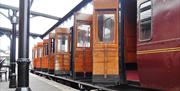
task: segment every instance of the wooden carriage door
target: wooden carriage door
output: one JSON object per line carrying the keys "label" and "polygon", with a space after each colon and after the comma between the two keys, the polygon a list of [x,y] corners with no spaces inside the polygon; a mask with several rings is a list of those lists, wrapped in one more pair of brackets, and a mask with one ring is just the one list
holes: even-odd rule
{"label": "wooden carriage door", "polygon": [[70,56],[69,49],[70,43],[69,45],[70,38],[69,33],[58,33],[57,36],[57,48],[56,52],[57,50],[56,55],[58,60],[59,60],[58,64],[59,64],[60,71],[64,72],[62,73],[64,74],[69,71],[70,67],[69,69],[70,65]]}
{"label": "wooden carriage door", "polygon": [[75,60],[77,63],[77,67],[75,68],[78,68],[74,70],[77,72],[83,72],[84,76],[84,78],[86,77],[86,73],[90,72],[88,73],[92,72],[92,66],[91,68],[92,60],[92,52],[91,37],[91,22],[81,21],[77,21],[76,24],[76,41],[75,56]]}
{"label": "wooden carriage door", "polygon": [[102,10],[96,11],[94,18],[95,19],[94,22],[95,27],[94,31],[95,35],[93,39],[93,75],[102,76],[103,76],[104,79],[110,79],[107,77],[111,77],[116,76],[117,78],[118,72],[118,38],[117,34],[118,36],[118,23],[116,10],[112,10],[114,9],[110,10]]}

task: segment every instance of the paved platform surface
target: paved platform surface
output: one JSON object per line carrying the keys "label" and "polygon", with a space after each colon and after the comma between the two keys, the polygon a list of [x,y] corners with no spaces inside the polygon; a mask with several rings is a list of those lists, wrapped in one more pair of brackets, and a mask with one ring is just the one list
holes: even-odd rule
{"label": "paved platform surface", "polygon": [[[77,90],[72,88],[61,84],[50,80],[46,79],[42,77],[40,77],[30,73],[30,87],[32,90],[33,91],[79,91]],[[8,88],[9,84],[9,81],[7,81],[7,82],[3,80],[4,81],[0,81],[0,91],[15,91],[15,89],[10,89]]]}

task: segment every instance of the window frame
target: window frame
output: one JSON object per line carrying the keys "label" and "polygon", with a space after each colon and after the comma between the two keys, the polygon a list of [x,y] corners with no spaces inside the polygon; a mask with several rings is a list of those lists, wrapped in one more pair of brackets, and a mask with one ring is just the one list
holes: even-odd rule
{"label": "window frame", "polygon": [[49,47],[49,53],[55,53],[55,47],[56,43],[55,38],[50,38],[50,42],[48,43],[51,44],[47,47]]}
{"label": "window frame", "polygon": [[[75,40],[76,38],[76,43],[75,44],[76,48],[91,48],[92,44],[91,46],[92,43],[91,40],[92,42],[91,37],[93,37],[92,34],[92,23],[91,23],[87,21],[77,21],[76,26],[76,36]],[[81,25],[89,25],[90,27],[90,46],[88,47],[79,47],[77,46],[78,40],[78,26]]]}
{"label": "window frame", "polygon": [[38,58],[42,58],[43,56],[43,48],[41,47],[39,47],[37,48]]}
{"label": "window frame", "polygon": [[[66,53],[70,52],[70,48],[69,50],[70,46],[69,48],[70,42],[70,37],[68,33],[57,33],[57,48],[56,52],[59,53]],[[67,40],[68,42],[67,49],[68,47],[67,51],[63,52],[59,50],[58,45],[59,47],[59,41],[58,41],[61,35],[62,36],[63,35],[63,36],[67,36]]]}
{"label": "window frame", "polygon": [[[116,10],[114,9],[100,9],[96,10],[95,18],[96,16],[95,20],[96,19],[95,23],[96,21],[95,27],[96,25],[95,30],[96,28],[95,34],[95,38],[97,43],[102,44],[115,44],[116,42],[116,32],[117,34],[116,27],[117,27],[116,24],[117,20],[116,22],[117,15],[116,14]],[[114,33],[113,40],[108,42],[103,41],[105,40],[101,41],[99,40],[99,36],[98,31],[99,30],[98,27],[99,26],[98,21],[98,15],[101,14],[113,14],[114,16]]]}
{"label": "window frame", "polygon": [[35,54],[34,58],[37,58],[38,57],[37,52],[37,48],[35,48],[34,53],[35,53],[34,56]]}
{"label": "window frame", "polygon": [[45,45],[45,49],[44,53],[45,51],[45,55],[46,57],[49,53],[48,50],[48,46],[49,46],[47,42]]}
{"label": "window frame", "polygon": [[[138,38],[140,42],[148,42],[152,40],[153,30],[152,26],[153,14],[153,7],[152,9],[153,4],[151,0],[148,0],[140,4],[138,8],[139,8],[139,25],[138,23],[139,27],[139,38]],[[149,38],[145,39],[142,39],[141,37],[142,33],[141,28],[141,24],[143,24],[147,22],[149,22],[149,20],[151,25],[149,26],[151,27],[150,32],[151,32]],[[141,20],[141,13],[145,11],[148,11],[146,10],[151,10],[151,17],[146,18]],[[145,7],[141,8],[141,4],[142,5],[146,3],[149,3],[147,2],[151,2],[151,4]]]}
{"label": "window frame", "polygon": [[32,59],[36,58],[35,57],[35,50],[32,50]]}
{"label": "window frame", "polygon": [[46,44],[44,42],[43,47],[43,56],[46,56]]}

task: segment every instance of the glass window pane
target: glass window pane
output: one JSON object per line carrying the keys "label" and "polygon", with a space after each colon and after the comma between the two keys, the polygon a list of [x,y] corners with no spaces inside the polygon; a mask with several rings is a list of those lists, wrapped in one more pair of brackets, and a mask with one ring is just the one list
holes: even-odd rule
{"label": "glass window pane", "polygon": [[37,57],[41,56],[40,55],[40,49],[38,47],[37,53]]}
{"label": "glass window pane", "polygon": [[45,49],[45,55],[48,55],[48,44],[46,44]]}
{"label": "glass window pane", "polygon": [[140,9],[145,8],[147,9],[141,12],[140,13],[140,36],[139,34],[140,40],[144,40],[142,41],[146,40],[149,40],[151,37],[151,31],[152,33],[151,28],[151,23],[152,9],[150,8],[146,8],[149,7],[151,5],[151,1],[150,1],[143,3],[140,7]]}
{"label": "glass window pane", "polygon": [[140,13],[140,20],[141,20],[151,17],[152,11],[150,9],[145,11]]}
{"label": "glass window pane", "polygon": [[42,48],[38,48],[38,57],[42,57]]}
{"label": "glass window pane", "polygon": [[51,42],[50,45],[50,52],[53,53],[55,52],[55,39],[53,38],[49,41]]}
{"label": "glass window pane", "polygon": [[103,14],[99,14],[101,15],[98,15],[98,37],[99,41],[103,41]]}
{"label": "glass window pane", "polygon": [[151,25],[150,20],[149,22],[143,23],[141,25],[141,31],[140,38],[141,40],[150,39],[151,35]]}
{"label": "glass window pane", "polygon": [[58,52],[68,52],[68,36],[66,35],[60,35],[58,39]]}
{"label": "glass window pane", "polygon": [[32,60],[34,57],[34,51],[32,51]]}
{"label": "glass window pane", "polygon": [[144,8],[151,5],[152,2],[151,1],[147,1],[149,2],[143,3],[140,7],[140,8]]}
{"label": "glass window pane", "polygon": [[43,50],[43,56],[46,55],[46,45],[44,45]]}
{"label": "glass window pane", "polygon": [[77,47],[90,47],[90,29],[91,29],[90,25],[81,24],[83,25],[79,25],[77,29],[78,31],[77,43]]}
{"label": "glass window pane", "polygon": [[115,18],[114,14],[99,14],[98,17],[98,37],[99,41],[108,42],[110,42],[114,40],[114,36],[115,24]]}
{"label": "glass window pane", "polygon": [[35,58],[37,58],[37,49],[35,49]]}

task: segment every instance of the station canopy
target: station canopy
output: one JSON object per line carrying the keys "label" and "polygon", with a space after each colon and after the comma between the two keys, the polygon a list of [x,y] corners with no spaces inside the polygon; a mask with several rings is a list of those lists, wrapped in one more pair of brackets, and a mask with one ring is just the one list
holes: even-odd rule
{"label": "station canopy", "polygon": [[[83,0],[30,0],[32,1],[32,5],[30,9],[32,11],[41,13],[53,16],[60,18],[64,17],[68,12],[69,12]],[[59,21],[57,19],[53,19],[47,18],[40,16],[30,16],[30,32],[42,35],[43,34],[57,22]],[[0,27],[11,29],[12,29],[12,25],[9,19],[5,18],[7,17],[4,17],[10,15],[8,14],[9,10],[0,8]],[[6,5],[19,8],[19,1],[21,0],[0,0],[0,4]],[[58,26],[71,27],[73,24],[73,15],[71,18],[67,20],[68,21],[61,25]],[[90,8],[85,7],[87,8],[80,10],[88,13],[92,13],[92,4],[90,5],[86,5],[90,7]],[[18,31],[18,27],[17,25],[17,29]],[[18,13],[17,15],[19,16]]]}

